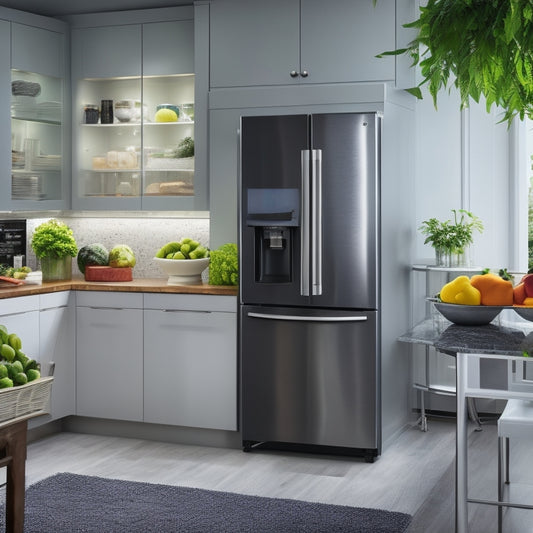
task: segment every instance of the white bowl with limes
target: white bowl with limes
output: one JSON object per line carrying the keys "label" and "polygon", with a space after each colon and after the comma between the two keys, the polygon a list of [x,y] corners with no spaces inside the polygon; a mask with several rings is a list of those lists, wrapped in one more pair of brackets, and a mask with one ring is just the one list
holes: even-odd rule
{"label": "white bowl with limes", "polygon": [[167,285],[172,285],[195,284],[201,283],[201,274],[209,265],[210,257],[198,259],[176,259],[154,258],[154,260],[164,273],[168,275]]}

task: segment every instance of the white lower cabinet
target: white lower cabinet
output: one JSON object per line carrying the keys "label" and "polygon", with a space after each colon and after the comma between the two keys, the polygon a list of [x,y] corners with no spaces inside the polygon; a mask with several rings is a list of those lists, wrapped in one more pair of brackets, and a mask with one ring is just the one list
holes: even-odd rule
{"label": "white lower cabinet", "polygon": [[236,344],[236,298],[229,296],[181,295],[158,295],[146,294],[144,317],[144,422],[227,430],[237,430],[237,367]]}
{"label": "white lower cabinet", "polygon": [[76,415],[132,421],[143,421],[143,327],[142,294],[132,293],[90,292],[77,292],[76,320],[77,324],[76,361]]}
{"label": "white lower cabinet", "polygon": [[89,291],[66,291],[1,300],[0,323],[21,337],[24,353],[42,363],[43,376],[48,373],[50,361],[55,363],[51,402],[51,415],[32,420],[32,426],[71,415],[232,431],[237,431],[237,302],[234,296],[154,294]]}
{"label": "white lower cabinet", "polygon": [[70,291],[60,292],[40,295],[39,328],[40,358],[42,374],[47,376],[49,369],[49,364],[52,360],[55,364],[50,407],[52,420],[75,414],[76,385],[75,330],[74,293]]}
{"label": "white lower cabinet", "polygon": [[75,343],[73,293],[69,291],[62,292],[2,299],[0,315],[0,324],[5,325],[10,333],[16,333],[22,341],[22,350],[27,356],[40,362],[42,375],[48,375],[51,361],[55,363],[54,379],[51,392],[50,415],[37,417],[30,421],[30,427],[64,417],[75,413]]}

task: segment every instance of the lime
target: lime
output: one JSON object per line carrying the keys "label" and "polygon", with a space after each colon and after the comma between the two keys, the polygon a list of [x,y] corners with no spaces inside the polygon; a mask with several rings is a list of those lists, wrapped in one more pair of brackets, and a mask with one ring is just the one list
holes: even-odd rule
{"label": "lime", "polygon": [[155,122],[176,122],[178,119],[176,112],[171,109],[164,108],[158,110],[155,115]]}
{"label": "lime", "polygon": [[15,333],[11,333],[8,337],[8,343],[10,346],[16,350],[20,350],[22,345],[21,340]]}
{"label": "lime", "polygon": [[29,358],[25,353],[20,350],[16,350],[15,360],[17,360],[21,362],[24,367],[29,359]]}
{"label": "lime", "polygon": [[28,382],[33,381],[40,378],[40,374],[39,370],[35,369],[30,369],[25,373],[27,374]]}
{"label": "lime", "polygon": [[11,362],[14,360],[15,356],[15,349],[8,344],[2,344],[0,347],[0,356],[7,360],[7,361]]}
{"label": "lime", "polygon": [[3,377],[8,377],[8,371],[7,367],[3,364],[0,364],[0,379],[5,378]]}
{"label": "lime", "polygon": [[14,375],[13,381],[15,385],[23,385],[27,383],[28,379],[27,375],[23,372],[20,372]]}
{"label": "lime", "polygon": [[13,361],[12,365],[11,365],[13,369],[13,374],[14,374],[25,371],[24,370],[24,368],[21,362],[17,360],[15,361]]}
{"label": "lime", "polygon": [[13,382],[10,378],[6,377],[5,377],[1,379],[0,380],[0,389],[4,388],[8,388],[13,387]]}

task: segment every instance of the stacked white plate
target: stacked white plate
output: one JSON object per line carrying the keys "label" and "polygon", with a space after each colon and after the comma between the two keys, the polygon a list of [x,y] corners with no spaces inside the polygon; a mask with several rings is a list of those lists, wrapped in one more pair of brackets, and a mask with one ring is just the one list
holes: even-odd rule
{"label": "stacked white plate", "polygon": [[41,176],[35,175],[24,175],[12,175],[12,199],[42,200],[45,196],[42,192]]}
{"label": "stacked white plate", "polygon": [[37,103],[36,110],[37,119],[38,118],[45,120],[56,121],[61,122],[61,116],[62,106],[60,102],[48,101]]}
{"label": "stacked white plate", "polygon": [[31,163],[34,170],[38,169],[43,170],[60,170],[61,166],[61,155],[42,155],[33,158]]}

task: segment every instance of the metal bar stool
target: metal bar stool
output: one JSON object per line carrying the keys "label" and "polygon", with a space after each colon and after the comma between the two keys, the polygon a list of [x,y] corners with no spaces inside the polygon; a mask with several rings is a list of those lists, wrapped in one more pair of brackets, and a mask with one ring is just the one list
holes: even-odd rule
{"label": "metal bar stool", "polygon": [[502,533],[503,521],[503,507],[513,507],[525,509],[533,509],[533,505],[520,504],[503,501],[504,483],[509,484],[510,438],[527,438],[533,442],[533,400],[529,400],[509,399],[505,408],[498,421],[498,532]]}

